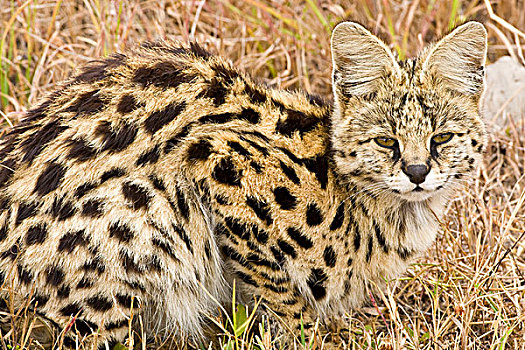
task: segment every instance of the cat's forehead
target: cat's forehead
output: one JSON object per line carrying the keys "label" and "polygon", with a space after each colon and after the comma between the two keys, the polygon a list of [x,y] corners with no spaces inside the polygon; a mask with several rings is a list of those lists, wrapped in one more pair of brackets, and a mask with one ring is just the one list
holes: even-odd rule
{"label": "cat's forehead", "polygon": [[384,113],[388,120],[388,124],[394,134],[403,133],[412,136],[425,135],[437,128],[440,121],[443,117],[439,112],[439,98],[437,92],[422,88],[417,76],[418,71],[417,64],[417,59],[408,59],[398,62],[401,69],[401,77],[399,77],[383,90],[383,100],[380,104],[382,107],[380,113]]}

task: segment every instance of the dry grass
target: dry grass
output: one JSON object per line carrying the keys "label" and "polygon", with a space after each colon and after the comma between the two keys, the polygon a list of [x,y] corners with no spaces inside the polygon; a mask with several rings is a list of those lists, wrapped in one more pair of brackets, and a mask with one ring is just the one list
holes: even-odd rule
{"label": "dry grass", "polygon": [[[426,43],[442,35],[455,25],[471,18],[485,23],[489,31],[489,62],[507,53],[522,61],[525,36],[515,28],[525,29],[525,3],[520,0],[494,0],[490,9],[487,1],[389,0],[366,0],[348,1],[341,5],[337,0],[166,0],[162,1],[44,0],[3,0],[0,4],[0,113],[4,119],[3,127],[18,121],[18,114],[5,115],[10,112],[25,110],[79,65],[94,57],[104,56],[145,40],[164,38],[205,43],[210,50],[233,60],[236,65],[275,86],[285,88],[298,88],[328,97],[331,89],[329,35],[334,24],[345,18],[356,20],[366,25],[392,45],[401,57],[414,54]],[[525,179],[525,116],[518,122],[510,122],[503,133],[493,135],[483,169],[459,192],[443,222],[443,230],[429,254],[412,266],[404,277],[390,282],[388,290],[376,294],[375,307],[349,312],[350,333],[345,338],[350,349],[525,349],[525,239],[521,238],[525,230]],[[0,346],[5,349],[28,346],[32,338],[27,338],[31,317],[25,319],[23,310],[16,316],[13,309],[7,318],[12,330],[0,338]],[[228,341],[234,338],[232,332],[223,337],[225,348],[271,349],[273,334],[259,332],[260,324],[253,323],[253,335],[260,337],[256,342]],[[239,337],[245,335],[237,317],[233,327]],[[494,17],[493,12],[505,20]]]}

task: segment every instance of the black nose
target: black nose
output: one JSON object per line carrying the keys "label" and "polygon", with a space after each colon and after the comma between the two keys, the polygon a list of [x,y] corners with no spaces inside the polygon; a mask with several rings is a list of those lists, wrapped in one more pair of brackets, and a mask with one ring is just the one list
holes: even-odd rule
{"label": "black nose", "polygon": [[425,180],[426,175],[429,173],[430,169],[431,168],[424,164],[418,164],[414,165],[409,165],[405,168],[402,169],[404,173],[408,176],[411,182],[418,185],[419,184],[423,183]]}

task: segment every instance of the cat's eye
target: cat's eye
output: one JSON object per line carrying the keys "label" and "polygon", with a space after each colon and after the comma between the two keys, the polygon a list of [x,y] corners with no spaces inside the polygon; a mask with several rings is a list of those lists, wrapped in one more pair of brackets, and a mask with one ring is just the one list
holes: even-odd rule
{"label": "cat's eye", "polygon": [[432,139],[432,143],[436,144],[437,145],[445,143],[451,140],[454,134],[452,133],[444,133],[434,136]]}
{"label": "cat's eye", "polygon": [[379,146],[392,149],[393,147],[394,149],[397,145],[397,140],[396,140],[392,138],[380,137],[378,137],[373,140],[379,145]]}

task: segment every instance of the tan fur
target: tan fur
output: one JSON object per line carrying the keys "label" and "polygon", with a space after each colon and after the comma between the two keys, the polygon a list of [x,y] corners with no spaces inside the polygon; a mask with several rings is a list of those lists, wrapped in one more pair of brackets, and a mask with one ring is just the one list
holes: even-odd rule
{"label": "tan fur", "polygon": [[[6,281],[12,281],[24,296],[35,288],[38,311],[63,328],[75,316],[77,329],[86,334],[98,329],[102,340],[122,342],[126,335],[131,299],[151,330],[169,330],[199,340],[207,316],[216,314],[217,302],[228,304],[234,279],[242,302],[258,299],[294,329],[302,317],[308,330],[318,317],[325,321],[363,303],[370,282],[378,284],[403,272],[411,258],[431,246],[448,195],[477,165],[485,144],[485,131],[476,105],[484,86],[478,68],[484,64],[486,42],[482,25],[471,23],[461,27],[413,61],[397,62],[387,46],[360,25],[347,22],[336,26],[333,37],[335,107],[305,94],[268,89],[235,69],[229,61],[211,56],[196,46],[186,49],[164,43],[149,44],[130,52],[93,62],[64,84],[4,137],[0,147],[2,166],[0,170],[0,268]],[[419,193],[401,169],[406,165],[428,162],[432,168]],[[393,137],[399,142],[399,155],[377,145],[375,137]],[[451,141],[433,149],[431,137],[446,132],[455,133]],[[471,77],[462,86],[458,77],[464,73]]]}

